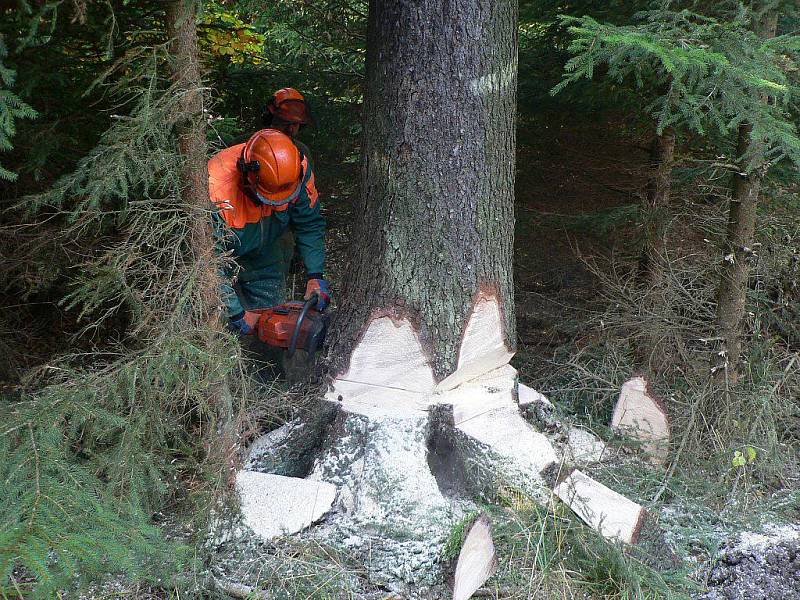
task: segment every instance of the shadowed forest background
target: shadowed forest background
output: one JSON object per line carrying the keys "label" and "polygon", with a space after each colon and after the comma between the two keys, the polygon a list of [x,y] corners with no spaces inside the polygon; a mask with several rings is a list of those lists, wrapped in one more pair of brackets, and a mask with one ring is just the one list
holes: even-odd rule
{"label": "shadowed forest background", "polygon": [[[223,510],[241,449],[259,433],[313,408],[314,388],[272,379],[222,327],[210,291],[217,266],[197,239],[211,209],[187,192],[187,166],[261,128],[261,115],[273,91],[290,85],[304,93],[316,122],[298,135],[311,150],[327,226],[328,278],[335,299],[348,257],[360,250],[350,231],[359,190],[367,3],[353,0],[187,3],[198,11],[196,63],[203,81],[190,81],[172,40],[183,25],[171,2],[0,1],[0,572],[0,597],[54,597],[58,590],[98,590],[110,578],[131,597],[215,597],[208,588],[209,552],[204,543],[212,510]],[[656,565],[605,542],[564,514],[549,512],[512,490],[498,490],[498,544],[503,550],[496,597],[527,597],[535,580],[535,597],[686,597],[703,592],[719,545],[736,532],[800,519],[800,191],[797,117],[800,16],[794,2],[520,2],[514,277],[520,379],[551,398],[561,419],[591,429],[621,449],[607,425],[622,382],[643,373],[666,404],[673,428],[669,463],[655,467],[628,450],[592,472],[658,514],[676,551],[674,564]],[[347,557],[300,545],[283,548],[263,578],[273,582],[275,597],[347,597],[370,587]],[[732,236],[750,208],[756,223],[752,239]],[[299,263],[289,281],[297,298],[304,284]],[[754,187],[757,202],[747,206],[737,195]],[[183,143],[204,129],[205,147]],[[202,114],[192,102],[198,92],[204,97]]]}

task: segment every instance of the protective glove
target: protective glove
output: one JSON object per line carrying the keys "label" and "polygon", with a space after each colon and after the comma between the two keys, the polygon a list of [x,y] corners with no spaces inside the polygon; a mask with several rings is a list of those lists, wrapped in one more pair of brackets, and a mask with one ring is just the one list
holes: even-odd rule
{"label": "protective glove", "polygon": [[316,309],[323,312],[330,302],[331,298],[331,294],[330,289],[326,280],[322,278],[310,278],[307,283],[306,291],[304,296],[304,300],[308,300],[312,295],[317,294],[318,298]]}
{"label": "protective glove", "polygon": [[234,317],[230,317],[230,325],[239,332],[244,335],[249,335],[253,333],[259,318],[259,313],[251,311],[247,311]]}

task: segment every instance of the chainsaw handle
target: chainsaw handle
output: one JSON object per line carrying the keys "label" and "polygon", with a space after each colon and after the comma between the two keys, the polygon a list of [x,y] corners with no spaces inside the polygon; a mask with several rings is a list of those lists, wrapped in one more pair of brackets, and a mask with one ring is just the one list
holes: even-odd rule
{"label": "chainsaw handle", "polygon": [[308,311],[318,304],[319,296],[315,291],[305,302],[296,322],[295,328],[290,339],[289,345],[287,349],[287,357],[291,358],[295,352],[300,331],[304,320]]}

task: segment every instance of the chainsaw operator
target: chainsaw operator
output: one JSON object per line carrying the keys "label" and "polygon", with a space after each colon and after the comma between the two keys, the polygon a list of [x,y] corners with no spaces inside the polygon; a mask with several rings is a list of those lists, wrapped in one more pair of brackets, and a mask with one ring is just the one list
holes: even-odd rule
{"label": "chainsaw operator", "polygon": [[325,252],[324,245],[325,222],[322,216],[310,160],[287,135],[276,129],[268,128],[256,132],[246,143],[234,145],[219,152],[208,162],[210,198],[219,210],[214,215],[214,226],[220,250],[231,252],[234,264],[225,269],[222,292],[231,326],[243,334],[252,334],[258,319],[256,310],[271,307],[284,301],[287,263],[279,240],[286,231],[293,232],[308,278],[304,299],[318,294],[317,310],[324,310],[331,299],[329,287],[323,276]]}
{"label": "chainsaw operator", "polygon": [[270,99],[262,116],[263,127],[277,129],[292,138],[304,154],[308,156],[307,147],[297,140],[297,136],[301,128],[311,123],[311,118],[307,104],[302,94],[294,88],[288,87],[276,91]]}
{"label": "chainsaw operator", "polygon": [[[269,100],[262,114],[262,123],[264,128],[276,129],[289,136],[308,162],[309,168],[313,170],[313,161],[307,146],[297,138],[301,129],[312,123],[309,108],[303,95],[296,88],[286,87],[276,91]],[[287,230],[276,242],[281,249],[285,263],[285,271],[288,273],[296,252],[296,246],[292,230]]]}

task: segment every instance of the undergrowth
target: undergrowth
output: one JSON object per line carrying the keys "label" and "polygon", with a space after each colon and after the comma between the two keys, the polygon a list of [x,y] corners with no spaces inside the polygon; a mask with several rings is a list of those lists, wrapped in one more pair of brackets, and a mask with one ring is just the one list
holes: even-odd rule
{"label": "undergrowth", "polygon": [[50,597],[56,591],[93,580],[101,574],[123,572],[132,580],[161,581],[167,585],[177,584],[169,574],[191,571],[190,548],[164,541],[160,531],[151,524],[153,514],[172,499],[177,491],[191,488],[196,509],[206,513],[215,489],[213,477],[209,477],[209,448],[198,447],[198,440],[210,437],[220,424],[218,407],[213,404],[208,382],[221,379],[232,367],[203,345],[203,338],[188,335],[167,338],[137,355],[128,356],[97,371],[76,370],[65,366],[49,366],[39,374],[50,381],[49,385],[14,399],[4,398],[0,421],[0,497],[0,574],[4,581],[2,592],[12,598],[32,591],[34,597]]}
{"label": "undergrowth", "polygon": [[[246,385],[245,378],[232,376],[240,366],[238,343],[218,326],[217,265],[209,249],[196,247],[196,223],[212,216],[194,199],[184,197],[179,175],[183,167],[176,145],[176,127],[188,117],[179,111],[181,90],[169,77],[171,57],[166,43],[129,52],[95,83],[114,102],[117,113],[95,148],[47,192],[20,202],[32,221],[30,229],[59,223],[49,243],[70,248],[69,263],[41,273],[68,281],[62,305],[84,325],[75,336],[86,351],[56,358],[26,374],[0,402],[0,595],[12,598],[48,598],[82,588],[89,580],[123,572],[131,583],[143,581],[174,589],[181,588],[180,574],[192,574],[194,548],[168,539],[153,523],[154,513],[189,497],[201,538],[213,500],[228,487],[242,411],[235,400],[245,396],[231,384]],[[32,262],[47,263],[48,243],[22,249]]]}
{"label": "undergrowth", "polygon": [[268,590],[268,597],[278,600],[292,600],[298,598],[320,600],[334,600],[363,597],[364,590],[374,588],[359,561],[345,553],[318,542],[286,539],[268,546],[242,543],[229,547],[217,554],[211,570],[216,594],[212,596],[221,600],[232,597],[258,597],[262,590]]}
{"label": "undergrowth", "polygon": [[[675,211],[667,236],[664,276],[657,287],[647,288],[637,275],[637,230],[624,218],[610,224],[616,243],[610,256],[582,257],[595,280],[596,300],[577,337],[556,348],[551,358],[520,356],[520,372],[555,403],[563,418],[603,434],[614,460],[583,468],[593,477],[646,507],[656,519],[683,565],[661,574],[599,539],[567,514],[516,501],[511,520],[517,529],[502,529],[510,556],[504,577],[516,589],[523,588],[529,596],[580,597],[582,589],[602,598],[686,597],[700,582],[692,583],[702,572],[687,572],[713,559],[721,543],[740,531],[761,529],[769,523],[794,522],[800,510],[800,357],[797,339],[798,249],[800,238],[793,197],[775,186],[760,219],[748,293],[747,349],[735,388],[725,391],[711,385],[711,355],[716,351],[714,321],[720,256],[717,252],[726,227],[716,203],[685,200]],[[636,374],[644,374],[668,408],[672,430],[670,459],[663,467],[643,462],[631,440],[617,438],[608,426],[622,383]],[[582,223],[569,223],[577,231]]]}
{"label": "undergrowth", "polygon": [[[657,288],[644,289],[635,271],[635,257],[616,252],[611,259],[585,259],[596,280],[603,307],[592,314],[580,344],[569,343],[556,350],[547,372],[535,384],[569,412],[592,426],[608,424],[621,384],[636,373],[647,373],[655,390],[667,403],[673,428],[673,456],[682,469],[708,468],[722,479],[726,492],[757,488],[756,483],[774,484],[788,466],[797,465],[797,449],[800,438],[800,358],[793,336],[789,297],[797,292],[796,246],[786,245],[786,239],[800,240],[796,221],[778,212],[762,215],[758,246],[748,298],[749,315],[747,324],[748,350],[736,387],[728,395],[712,386],[709,377],[712,354],[715,350],[714,310],[719,258],[715,249],[724,232],[723,219],[708,206],[687,203],[674,217],[669,239],[678,243],[669,244],[664,277]],[[751,455],[744,468],[731,471],[736,453]]]}
{"label": "undergrowth", "polygon": [[491,586],[504,597],[549,598],[584,598],[588,593],[591,597],[614,599],[687,598],[694,587],[687,579],[682,568],[671,565],[665,569],[656,569],[641,558],[628,553],[623,545],[610,543],[584,525],[563,505],[555,502],[541,505],[523,495],[513,494],[506,498],[506,509],[491,509],[496,542],[501,560],[496,578],[490,581]]}

